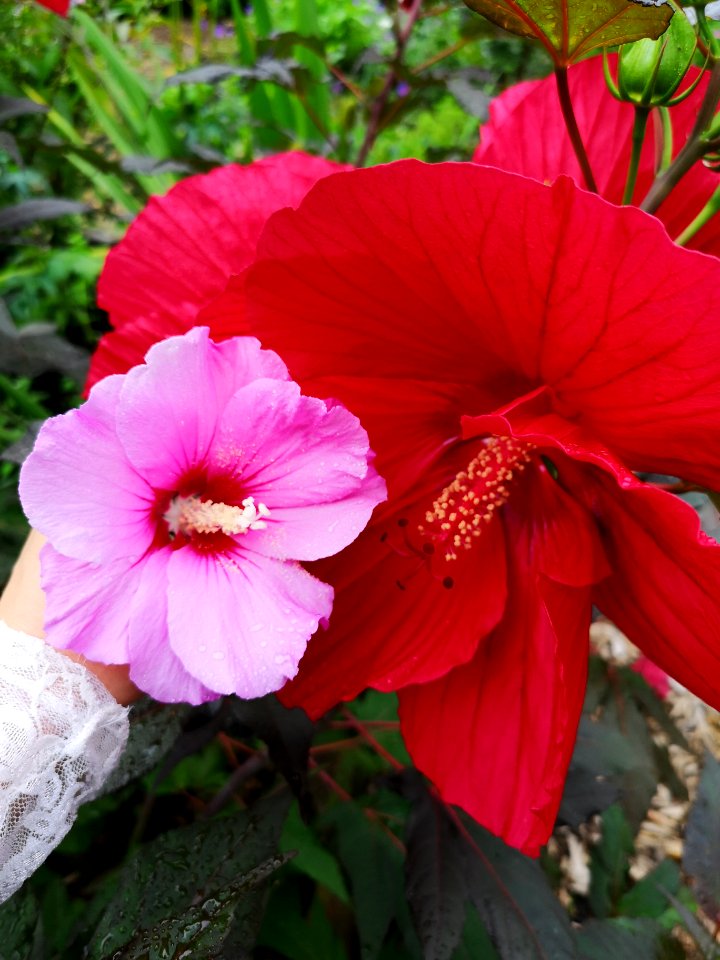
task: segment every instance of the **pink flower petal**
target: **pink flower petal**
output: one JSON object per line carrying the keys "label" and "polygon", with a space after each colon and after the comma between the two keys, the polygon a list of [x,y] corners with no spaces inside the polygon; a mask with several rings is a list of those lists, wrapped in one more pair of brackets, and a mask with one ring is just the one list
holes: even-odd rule
{"label": "pink flower petal", "polygon": [[128,663],[128,625],[127,610],[139,581],[140,567],[121,562],[98,565],[83,563],[60,554],[48,543],[41,550],[41,584],[46,597],[45,631],[47,642],[59,649],[68,649],[85,655],[88,659],[109,664]]}
{"label": "pink flower petal", "polygon": [[248,534],[247,547],[273,557],[311,560],[334,554],[356,538],[366,525],[376,504],[386,497],[385,483],[368,463],[368,437],[357,419],[341,406],[301,395],[297,384],[275,380],[257,380],[238,391],[224,410],[209,458],[221,476],[230,469],[247,494],[271,509],[266,529]]}
{"label": "pink flower petal", "polygon": [[171,338],[155,345],[148,353],[146,364],[129,372],[124,379],[117,412],[117,430],[128,458],[148,482],[158,489],[172,490],[181,476],[205,464],[222,413],[230,398],[241,387],[258,377],[287,378],[287,370],[278,357],[270,351],[263,351],[254,338],[237,338],[219,345],[209,341],[207,328],[195,328],[184,336]]}
{"label": "pink flower petal", "polygon": [[298,565],[239,551],[234,555],[216,556],[198,553],[188,547],[173,551],[168,568],[168,620],[170,645],[189,673],[217,694],[233,693],[246,698],[258,697],[277,689],[290,677],[294,676],[310,636],[329,615],[332,607],[332,588],[313,577]]}
{"label": "pink flower petal", "polygon": [[168,566],[172,551],[167,548],[150,553],[139,567],[139,575],[131,598],[129,628],[129,645],[130,679],[142,690],[161,702],[184,702],[199,704],[216,698],[216,694],[209,690],[186,670],[170,646],[168,638]]}
{"label": "pink flower petal", "polygon": [[152,542],[155,530],[150,515],[154,499],[153,491],[128,460],[115,430],[115,414],[122,386],[122,377],[112,377],[96,387],[83,407],[47,421],[42,428],[33,450],[23,465],[20,480],[20,496],[27,516],[33,526],[45,535],[59,552],[87,563],[101,563],[120,559],[133,560],[141,556]]}

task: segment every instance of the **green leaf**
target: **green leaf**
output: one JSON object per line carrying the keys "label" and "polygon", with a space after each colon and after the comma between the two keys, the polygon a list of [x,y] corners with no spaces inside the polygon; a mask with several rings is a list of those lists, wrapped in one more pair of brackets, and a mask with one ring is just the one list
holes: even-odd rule
{"label": "green leaf", "polygon": [[698,901],[706,913],[717,923],[720,918],[720,872],[717,867],[720,862],[720,764],[707,752],[696,796],[688,817],[683,854],[683,869],[693,877],[693,888]]}
{"label": "green leaf", "polygon": [[623,812],[619,805],[612,805],[602,816],[602,836],[599,844],[591,849],[591,881],[589,899],[594,915],[600,918],[607,917],[625,889],[629,864],[628,859],[633,852],[633,835]]}
{"label": "green leaf", "polygon": [[493,946],[489,936],[476,911],[472,908],[468,909],[461,943],[452,956],[452,960],[501,960]]}
{"label": "green leaf", "polygon": [[345,904],[349,903],[350,899],[337,859],[328,849],[319,842],[314,833],[301,819],[299,807],[296,802],[291,808],[285,823],[279,849],[286,853],[295,852],[291,868],[301,872],[326,888]]}
{"label": "green leaf", "polygon": [[538,40],[550,56],[556,66],[565,66],[599,48],[625,43],[646,37],[657,38],[666,30],[673,12],[672,7],[664,0],[549,0],[464,0],[467,6],[509,32]]}
{"label": "green leaf", "polygon": [[340,859],[350,879],[352,897],[360,939],[361,957],[365,960],[376,960],[396,910],[396,903],[403,886],[403,856],[386,832],[354,803],[345,803],[334,807],[328,817],[336,826]]}
{"label": "green leaf", "polygon": [[44,950],[42,931],[37,900],[30,889],[25,887],[0,906],[0,960],[43,960]]}
{"label": "green leaf", "polygon": [[178,951],[209,959],[217,956],[234,923],[241,923],[247,936],[254,935],[261,921],[262,885],[287,859],[276,855],[278,840],[289,802],[287,796],[277,796],[259,802],[252,811],[192,825],[163,835],[141,849],[122,871],[117,881],[117,891],[102,917],[87,951],[88,960],[104,960],[107,956],[121,960],[141,960],[150,950],[172,958]]}
{"label": "green leaf", "polygon": [[645,917],[659,919],[668,908],[666,891],[676,895],[680,885],[680,874],[678,866],[671,859],[665,859],[620,899],[618,906],[619,913],[624,916],[637,917]]}
{"label": "green leaf", "polygon": [[285,883],[274,891],[268,906],[258,940],[258,944],[273,951],[269,956],[292,960],[347,960],[348,954],[333,927],[319,895],[314,896],[308,908],[298,886]]}
{"label": "green leaf", "polygon": [[581,960],[663,960],[683,960],[685,953],[680,943],[672,938],[668,931],[654,921],[646,919],[628,920],[622,918],[602,921],[596,920],[588,922],[577,934]]}

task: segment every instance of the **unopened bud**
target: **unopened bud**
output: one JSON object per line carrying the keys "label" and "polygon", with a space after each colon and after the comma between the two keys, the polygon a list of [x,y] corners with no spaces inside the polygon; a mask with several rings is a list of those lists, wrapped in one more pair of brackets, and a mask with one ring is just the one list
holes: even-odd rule
{"label": "unopened bud", "polygon": [[697,42],[695,30],[683,14],[675,12],[665,33],[656,40],[646,38],[621,46],[618,63],[618,86],[613,92],[619,99],[642,107],[667,106],[679,101],[673,98],[691,65]]}

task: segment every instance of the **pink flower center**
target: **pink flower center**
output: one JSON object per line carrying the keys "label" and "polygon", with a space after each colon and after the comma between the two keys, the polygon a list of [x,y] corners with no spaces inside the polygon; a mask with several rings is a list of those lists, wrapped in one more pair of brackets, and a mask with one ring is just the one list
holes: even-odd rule
{"label": "pink flower center", "polygon": [[425,516],[425,523],[418,526],[421,536],[443,549],[446,561],[457,559],[460,551],[469,550],[487,525],[511,496],[512,482],[525,468],[530,460],[535,445],[508,437],[494,437],[485,441],[485,445],[471,461],[466,470],[459,472],[453,481],[441,493]]}
{"label": "pink flower center", "polygon": [[210,500],[204,500],[197,496],[189,496],[175,495],[163,517],[167,523],[171,538],[181,534],[188,536],[194,534],[213,534],[220,533],[230,536],[244,534],[251,530],[258,530],[266,527],[265,518],[270,517],[270,511],[264,503],[256,503],[252,496],[243,500],[241,506],[234,506]]}

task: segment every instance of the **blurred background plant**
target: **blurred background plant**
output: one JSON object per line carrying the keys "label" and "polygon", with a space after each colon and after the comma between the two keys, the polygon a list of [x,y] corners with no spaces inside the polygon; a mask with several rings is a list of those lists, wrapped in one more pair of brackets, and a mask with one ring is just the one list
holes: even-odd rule
{"label": "blurred background plant", "polygon": [[[271,698],[247,704],[229,698],[196,710],[143,703],[133,711],[132,744],[107,794],[85,808],[64,844],[0,913],[0,958],[195,957],[396,960],[485,960],[718,957],[715,941],[696,915],[720,919],[720,767],[707,763],[682,850],[673,847],[698,782],[698,752],[713,738],[688,707],[679,726],[643,678],[611,659],[594,661],[583,724],[555,837],[539,867],[441,803],[410,769],[398,728],[395,696],[369,693],[314,726],[298,711],[285,711]],[[27,531],[16,497],[17,471],[41,420],[79,402],[89,354],[107,325],[93,292],[105,256],[152,194],[164,192],[184,175],[282,150],[301,149],[348,163],[380,163],[408,155],[430,161],[471,158],[490,98],[509,83],[547,73],[552,66],[542,52],[469,12],[460,2],[415,2],[403,13],[392,0],[89,0],[66,21],[29,2],[0,3],[0,510],[0,585]],[[652,843],[652,824],[672,820],[666,845]]]}

